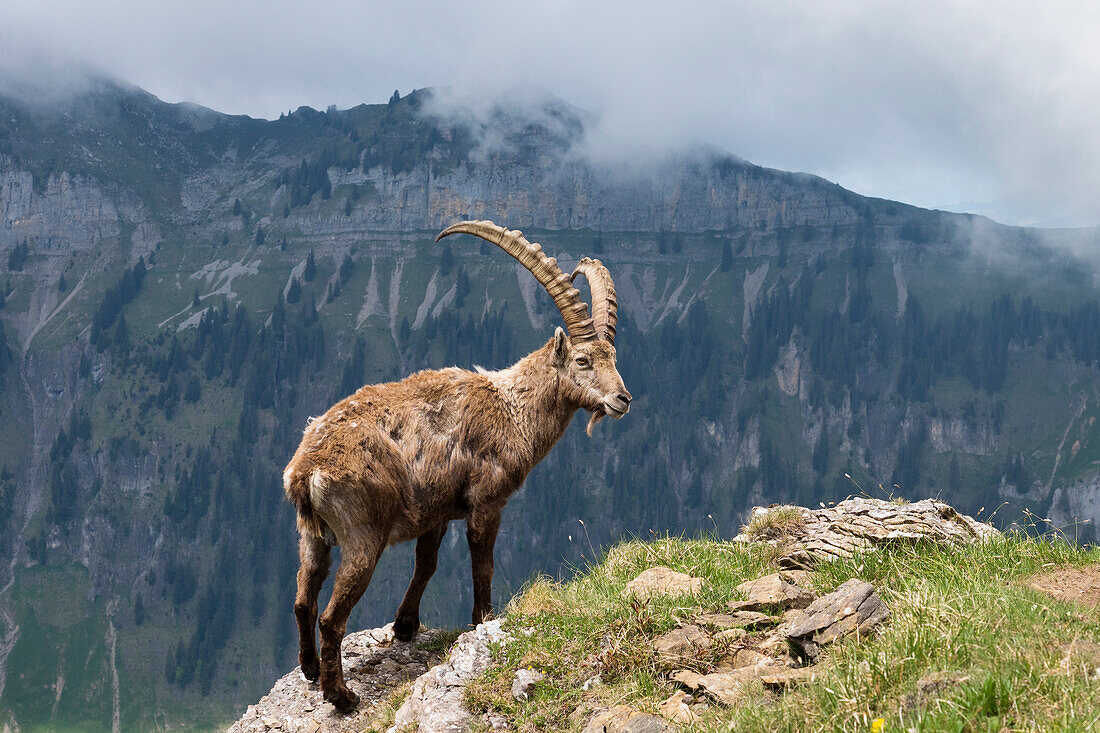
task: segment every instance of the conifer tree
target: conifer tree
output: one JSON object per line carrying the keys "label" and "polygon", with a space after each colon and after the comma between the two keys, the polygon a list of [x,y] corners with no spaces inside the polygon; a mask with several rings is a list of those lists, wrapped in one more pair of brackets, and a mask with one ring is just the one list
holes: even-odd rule
{"label": "conifer tree", "polygon": [[733,265],[733,255],[731,246],[728,240],[724,240],[721,253],[720,271],[727,272],[731,270]]}
{"label": "conifer tree", "polygon": [[292,304],[296,303],[301,299],[302,290],[299,278],[296,277],[292,279],[286,295],[286,302]]}
{"label": "conifer tree", "polygon": [[302,276],[304,281],[311,283],[315,276],[316,271],[314,251],[311,249],[308,255]]}

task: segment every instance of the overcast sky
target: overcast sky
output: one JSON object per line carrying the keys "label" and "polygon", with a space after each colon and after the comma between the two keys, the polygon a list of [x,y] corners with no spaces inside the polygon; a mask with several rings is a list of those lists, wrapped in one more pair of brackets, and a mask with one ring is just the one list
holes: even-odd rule
{"label": "overcast sky", "polygon": [[601,115],[595,143],[614,156],[650,155],[698,143],[711,143],[762,165],[819,174],[861,193],[935,207],[977,211],[1012,224],[1100,225],[1100,3],[1001,0],[933,2],[862,0],[847,2],[664,2],[583,0],[471,2],[407,1],[403,2],[238,0],[0,0],[0,66],[25,74],[85,63],[136,84],[169,101],[192,101],[226,112],[272,117],[304,104],[317,108],[385,101],[394,90],[446,85],[461,95],[485,99],[519,88],[543,90]]}

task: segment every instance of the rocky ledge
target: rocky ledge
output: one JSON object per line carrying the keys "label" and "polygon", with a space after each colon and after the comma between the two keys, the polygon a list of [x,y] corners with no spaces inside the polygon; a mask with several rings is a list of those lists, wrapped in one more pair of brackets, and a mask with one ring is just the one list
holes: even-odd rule
{"label": "rocky ledge", "polygon": [[293,733],[332,733],[357,732],[369,727],[381,703],[399,686],[422,675],[441,660],[451,636],[442,630],[425,629],[411,642],[395,641],[391,623],[383,627],[348,634],[343,641],[342,653],[346,684],[360,697],[359,709],[351,715],[337,714],[332,705],[324,702],[319,685],[304,680],[299,667],[278,680],[269,693],[255,705],[249,706],[244,715],[229,729],[231,733],[258,733],[264,731],[287,731]]}
{"label": "rocky ledge", "polygon": [[[785,505],[754,509],[750,523],[733,541],[737,543],[766,543],[779,549],[780,572],[742,582],[723,608],[696,615],[651,642],[656,663],[668,670],[668,678],[684,687],[657,708],[662,718],[620,706],[609,708],[578,707],[570,719],[587,733],[659,732],[696,721],[699,706],[740,704],[767,691],[772,695],[815,678],[821,648],[844,636],[871,634],[889,615],[889,609],[872,585],[854,578],[822,596],[805,587],[806,567],[823,560],[872,551],[889,542],[923,541],[967,544],[996,537],[998,530],[933,499],[905,504],[862,498],[854,498],[815,510]],[[414,642],[396,642],[390,626],[349,634],[342,643],[346,682],[362,698],[357,712],[343,717],[323,701],[318,686],[305,681],[297,668],[283,678],[229,730],[236,732],[283,731],[338,732],[380,728],[384,700],[396,705],[396,690],[414,679],[410,694],[395,714],[389,733],[416,727],[421,733],[510,728],[509,721],[489,716],[476,719],[463,706],[463,688],[490,667],[492,645],[508,642],[501,618],[459,635],[448,650],[449,633],[423,628]],[[627,584],[622,595],[643,599],[655,595],[697,595],[705,581],[664,567],[651,567]],[[523,700],[540,681],[538,673],[517,670],[512,695]]]}

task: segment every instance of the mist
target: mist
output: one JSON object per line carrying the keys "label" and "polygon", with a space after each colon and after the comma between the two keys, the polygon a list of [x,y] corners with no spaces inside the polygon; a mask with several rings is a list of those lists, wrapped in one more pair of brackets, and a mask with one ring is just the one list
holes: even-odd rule
{"label": "mist", "polygon": [[[518,4],[495,1],[455,6],[439,2],[363,4],[344,0],[308,4],[198,1],[171,5],[127,0],[91,5],[64,0],[6,4],[0,11],[0,66],[38,84],[38,73],[69,85],[64,68],[92,68],[142,87],[168,101],[192,101],[221,111],[271,118],[301,105],[350,107],[363,102],[383,102],[396,90],[443,86],[475,116],[491,105],[528,107],[539,94],[553,95],[592,114],[585,151],[598,160],[637,162],[700,145],[716,146],[760,165],[818,174],[858,192],[926,206],[978,212],[1010,224],[1073,226],[1100,224],[1100,142],[1092,129],[1100,111],[1100,10],[1079,3],[1057,2],[1037,6],[1015,1],[981,5],[957,0],[938,4],[856,1],[836,4],[752,3],[555,2]],[[60,62],[42,64],[19,61],[28,47]]]}

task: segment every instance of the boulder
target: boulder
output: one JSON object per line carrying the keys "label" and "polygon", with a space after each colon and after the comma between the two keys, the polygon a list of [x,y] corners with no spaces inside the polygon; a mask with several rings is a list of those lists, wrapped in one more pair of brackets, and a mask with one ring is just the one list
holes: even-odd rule
{"label": "boulder", "polygon": [[656,595],[678,596],[683,595],[697,595],[701,590],[704,582],[702,578],[693,577],[684,573],[678,572],[662,566],[655,566],[644,571],[626,584],[621,593],[623,597],[633,597],[639,600],[645,600]]}
{"label": "boulder", "polygon": [[[860,497],[847,499],[833,506],[813,510],[803,509],[799,521],[786,524],[779,536],[758,540],[744,531],[732,541],[744,543],[762,541],[781,549],[780,564],[792,568],[807,568],[820,561],[848,557],[854,554],[872,551],[889,542],[927,540],[961,545],[987,540],[1000,534],[993,526],[960,513],[945,503],[930,499],[904,504]],[[768,513],[772,508],[756,507],[752,513],[754,518]]]}

